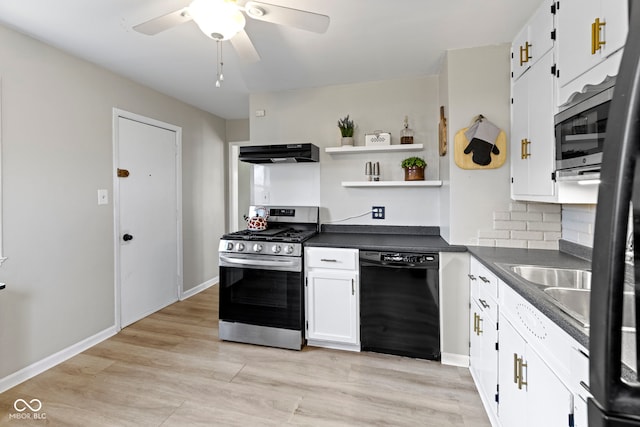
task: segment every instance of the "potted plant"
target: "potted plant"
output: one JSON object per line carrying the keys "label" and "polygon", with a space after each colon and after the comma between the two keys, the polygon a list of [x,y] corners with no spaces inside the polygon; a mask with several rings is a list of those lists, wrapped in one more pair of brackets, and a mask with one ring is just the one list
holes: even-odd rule
{"label": "potted plant", "polygon": [[355,125],[353,120],[350,120],[349,115],[344,118],[338,120],[338,126],[340,130],[342,138],[340,143],[343,145],[354,145],[353,140],[354,129]]}
{"label": "potted plant", "polygon": [[405,159],[401,162],[401,166],[404,170],[405,177],[405,181],[409,181],[424,180],[424,170],[427,164],[423,158],[417,157],[410,157]]}

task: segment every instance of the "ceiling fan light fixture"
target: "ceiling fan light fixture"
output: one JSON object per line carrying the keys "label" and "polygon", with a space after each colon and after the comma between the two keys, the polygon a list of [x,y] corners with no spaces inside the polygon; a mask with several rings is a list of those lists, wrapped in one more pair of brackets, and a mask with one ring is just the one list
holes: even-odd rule
{"label": "ceiling fan light fixture", "polygon": [[204,34],[213,39],[218,40],[227,40],[231,38],[244,28],[246,20],[234,1],[226,0],[194,0],[188,7],[188,13],[196,23]]}

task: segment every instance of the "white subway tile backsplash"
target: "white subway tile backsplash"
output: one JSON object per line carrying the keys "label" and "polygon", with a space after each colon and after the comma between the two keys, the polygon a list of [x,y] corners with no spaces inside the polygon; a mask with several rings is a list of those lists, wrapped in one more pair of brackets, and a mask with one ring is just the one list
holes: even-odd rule
{"label": "white subway tile backsplash", "polygon": [[559,246],[559,242],[557,240],[555,241],[529,241],[528,244],[528,248],[531,249],[539,249],[558,250]]}
{"label": "white subway tile backsplash", "polygon": [[559,213],[545,213],[547,212],[543,213],[543,221],[546,222],[556,222],[560,223],[561,221],[561,214]]}
{"label": "white subway tile backsplash", "polygon": [[554,231],[561,232],[561,223],[551,222],[553,223],[545,222],[527,222],[527,230],[544,231]]}
{"label": "white subway tile backsplash", "polygon": [[562,205],[562,239],[585,246],[593,247],[593,239],[596,209],[596,205]]}
{"label": "white subway tile backsplash", "polygon": [[529,240],[535,240],[540,241],[544,240],[544,233],[540,231],[511,231],[510,239]]}
{"label": "white subway tile backsplash", "polygon": [[493,215],[493,219],[496,220],[510,220],[511,218],[511,213],[509,212],[494,212]]}
{"label": "white subway tile backsplash", "polygon": [[527,210],[530,212],[536,212],[557,213],[561,213],[561,205],[556,204],[540,203],[527,203]]}
{"label": "white subway tile backsplash", "polygon": [[499,230],[527,230],[527,223],[524,221],[494,221],[494,229]]}
{"label": "white subway tile backsplash", "polygon": [[511,239],[507,240],[500,239],[496,239],[496,246],[500,247],[515,248],[527,248],[528,241],[524,240],[515,240]]}
{"label": "white subway tile backsplash", "polygon": [[[563,213],[561,205],[527,202],[514,202],[509,204],[509,211],[497,211],[493,213],[493,230],[478,230],[478,240],[482,246],[491,246],[517,248],[558,249],[558,240],[563,237],[562,231],[563,221]],[[580,237],[576,233],[576,238]]]}
{"label": "white subway tile backsplash", "polygon": [[553,240],[557,241],[562,238],[562,233],[560,232],[546,232],[542,233],[544,234],[543,240],[549,241],[553,241]]}
{"label": "white subway tile backsplash", "polygon": [[481,239],[509,239],[510,237],[510,233],[512,233],[508,230],[482,230],[478,232],[478,238]]}
{"label": "white subway tile backsplash", "polygon": [[512,212],[511,215],[511,220],[530,221],[539,221],[537,222],[543,221],[543,214],[540,212]]}
{"label": "white subway tile backsplash", "polygon": [[512,203],[510,203],[509,210],[512,212],[526,212],[527,210],[527,205],[526,203],[514,202]]}
{"label": "white subway tile backsplash", "polygon": [[479,238],[478,241],[478,245],[480,246],[484,246],[495,247],[496,245],[495,240],[491,239],[487,239]]}

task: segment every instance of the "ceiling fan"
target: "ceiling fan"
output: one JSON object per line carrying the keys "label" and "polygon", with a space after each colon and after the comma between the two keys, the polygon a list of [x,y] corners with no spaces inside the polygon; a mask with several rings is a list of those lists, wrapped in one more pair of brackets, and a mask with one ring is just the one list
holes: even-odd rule
{"label": "ceiling fan", "polygon": [[206,36],[218,41],[229,40],[243,62],[250,63],[259,61],[260,57],[244,28],[246,22],[245,15],[250,18],[271,23],[288,26],[317,33],[325,33],[329,25],[330,18],[322,14],[254,1],[247,1],[243,6],[235,0],[193,0],[188,6],[134,26],[134,30],[147,35],[153,35],[193,19]]}

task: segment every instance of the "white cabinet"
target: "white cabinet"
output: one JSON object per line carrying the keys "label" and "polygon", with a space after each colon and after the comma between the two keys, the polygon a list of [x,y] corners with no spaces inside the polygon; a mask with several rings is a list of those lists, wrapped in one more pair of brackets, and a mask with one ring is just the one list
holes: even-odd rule
{"label": "white cabinet", "polygon": [[306,324],[306,336],[308,345],[360,351],[359,295],[358,249],[331,248],[312,248],[305,248],[306,284],[305,288]]}
{"label": "white cabinet", "polygon": [[599,68],[603,71],[591,73],[587,78],[580,78],[586,73],[599,66],[624,46],[628,29],[628,0],[561,0],[557,11],[558,31],[558,74],[561,91],[560,102],[564,103],[572,91],[581,91],[586,84],[597,84],[602,82],[607,75],[616,75],[619,64],[619,58],[614,58],[612,63]]}
{"label": "white cabinet", "polygon": [[489,417],[494,421],[497,415],[498,359],[498,329],[497,278],[473,257],[470,261],[469,277],[471,302],[470,307],[470,370],[476,384]]}
{"label": "white cabinet", "polygon": [[553,48],[554,42],[553,36],[554,24],[554,20],[552,9],[555,6],[553,1],[545,0],[536,11],[525,27],[517,34],[512,43],[512,76],[515,81],[528,69],[532,66]]}
{"label": "white cabinet", "polygon": [[553,118],[556,111],[556,79],[553,69],[555,64],[554,55],[554,2],[545,0],[512,42],[512,90],[510,150],[511,154],[511,197],[516,200],[553,201],[555,194],[555,183],[552,178],[555,167],[555,140]]}
{"label": "white cabinet", "polygon": [[511,197],[516,200],[531,200],[546,201],[555,195],[555,181],[551,178],[555,168],[555,141],[553,117],[556,111],[555,104],[555,78],[551,71],[554,62],[553,51],[548,51],[537,63],[512,84],[511,129]]}
{"label": "white cabinet", "polygon": [[499,397],[499,417],[501,426],[559,426],[568,425],[569,415],[573,413],[573,397],[571,393],[536,352],[515,329],[502,314],[500,318]]}
{"label": "white cabinet", "polygon": [[578,347],[576,341],[507,285],[499,281],[500,308],[499,323],[499,393],[498,416],[501,426],[567,426],[575,411],[574,406],[576,388],[572,384],[572,356],[574,349]]}

